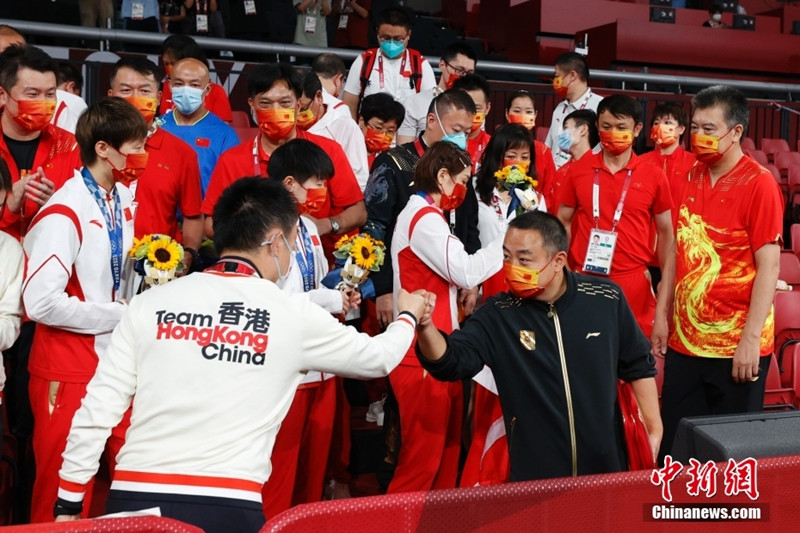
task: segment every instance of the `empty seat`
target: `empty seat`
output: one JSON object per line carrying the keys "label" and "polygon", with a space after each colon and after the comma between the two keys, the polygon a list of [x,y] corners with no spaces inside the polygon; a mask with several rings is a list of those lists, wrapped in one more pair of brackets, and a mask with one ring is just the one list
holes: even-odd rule
{"label": "empty seat", "polygon": [[[790,347],[794,344],[800,343],[800,291],[777,291],[774,300],[774,311],[775,351],[778,355],[778,361],[779,367],[784,375],[787,367],[784,363],[785,354]],[[782,383],[785,383],[785,376],[782,376]]]}
{"label": "empty seat", "polygon": [[747,151],[748,150],[754,150],[757,148],[753,139],[748,137],[746,137],[742,139],[741,144],[742,149]]}
{"label": "empty seat", "polygon": [[766,153],[760,150],[753,149],[749,149],[745,152],[760,164],[764,166],[768,165],[769,163]]}
{"label": "empty seat", "polygon": [[789,167],[793,165],[800,165],[800,153],[796,152],[778,152],[774,154],[774,165],[781,171],[782,177],[786,175]]}
{"label": "empty seat", "polygon": [[242,111],[232,111],[232,119],[231,126],[235,128],[251,128],[250,118],[246,112]]}
{"label": "empty seat", "polygon": [[789,152],[790,148],[787,141],[783,139],[774,139],[762,138],[761,143],[760,149],[765,152],[771,161],[773,156],[776,152]]}
{"label": "empty seat", "polygon": [[779,278],[790,285],[800,285],[800,260],[795,254],[790,251],[782,251],[780,255],[780,269]]}
{"label": "empty seat", "polygon": [[796,390],[790,386],[784,386],[781,380],[782,376],[780,372],[775,354],[770,354],[770,363],[766,379],[764,405],[766,407],[778,405],[795,405],[796,397]]}

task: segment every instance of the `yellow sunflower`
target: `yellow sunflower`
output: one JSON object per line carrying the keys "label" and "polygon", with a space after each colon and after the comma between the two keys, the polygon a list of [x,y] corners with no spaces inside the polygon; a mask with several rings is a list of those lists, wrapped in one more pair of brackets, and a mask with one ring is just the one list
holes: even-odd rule
{"label": "yellow sunflower", "polygon": [[[132,247],[129,252],[130,257],[142,258],[152,240],[152,234],[147,234],[140,239],[134,238]],[[143,253],[140,253],[140,249]]]}
{"label": "yellow sunflower", "polygon": [[373,242],[369,237],[363,236],[357,236],[354,240],[350,251],[350,255],[358,267],[368,270],[372,268],[376,260],[376,256],[374,252],[374,246]]}
{"label": "yellow sunflower", "polygon": [[347,235],[344,235],[337,241],[334,247],[336,249],[338,249],[346,245],[350,241],[351,237]]}
{"label": "yellow sunflower", "polygon": [[177,267],[183,257],[180,245],[170,239],[161,239],[150,242],[147,258],[153,265],[157,269],[166,271]]}

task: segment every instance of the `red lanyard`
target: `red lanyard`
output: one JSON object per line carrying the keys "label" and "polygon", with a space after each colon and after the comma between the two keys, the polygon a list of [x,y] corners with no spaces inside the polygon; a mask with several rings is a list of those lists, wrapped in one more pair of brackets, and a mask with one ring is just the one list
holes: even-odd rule
{"label": "red lanyard", "polygon": [[[378,51],[378,64],[379,78],[380,88],[384,89],[385,82],[384,84],[383,56],[379,51]],[[400,71],[401,75],[405,70],[407,50],[405,50],[403,54],[403,58],[400,67]]]}
{"label": "red lanyard", "polygon": [[[616,227],[620,220],[622,215],[624,203],[628,192],[632,176],[633,169],[628,169],[626,177],[618,204],[613,217],[611,231],[614,232]],[[599,169],[595,170],[593,185],[593,213],[595,228],[598,228],[600,216],[599,196],[600,190]]]}
{"label": "red lanyard", "polygon": [[254,140],[253,147],[254,174],[259,176],[266,177],[262,171],[260,165],[258,140],[259,142],[260,135],[257,135]]}

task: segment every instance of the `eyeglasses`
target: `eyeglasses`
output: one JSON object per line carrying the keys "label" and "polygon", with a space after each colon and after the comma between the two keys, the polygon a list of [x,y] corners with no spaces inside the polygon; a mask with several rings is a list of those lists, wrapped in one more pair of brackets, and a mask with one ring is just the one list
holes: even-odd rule
{"label": "eyeglasses", "polygon": [[396,135],[396,130],[389,129],[382,125],[380,126],[376,126],[368,122],[367,121],[366,126],[371,129],[382,133],[387,133],[392,135]]}
{"label": "eyeglasses", "polygon": [[452,65],[448,62],[444,60],[444,64],[452,70],[457,77],[463,77],[470,74],[474,74],[475,70],[468,70],[458,67]]}

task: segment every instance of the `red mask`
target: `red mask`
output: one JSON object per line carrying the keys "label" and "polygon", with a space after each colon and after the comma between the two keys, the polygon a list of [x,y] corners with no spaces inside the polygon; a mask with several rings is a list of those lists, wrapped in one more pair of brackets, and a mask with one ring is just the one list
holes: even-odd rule
{"label": "red mask", "polygon": [[673,125],[661,124],[652,126],[650,137],[660,149],[665,149],[673,145],[678,142],[677,127]]}
{"label": "red mask", "polygon": [[719,152],[719,141],[725,137],[733,130],[731,128],[727,133],[720,137],[696,133],[691,134],[690,142],[692,151],[698,160],[707,165],[712,165],[718,162],[733,145],[733,143],[723,152]]}
{"label": "red mask", "polygon": [[479,130],[483,126],[485,119],[485,113],[476,112],[473,118],[472,124],[471,125],[470,132],[473,133]]}
{"label": "red mask", "polygon": [[278,141],[288,136],[295,126],[295,109],[256,109],[256,119],[260,130],[266,137],[272,141]]}
{"label": "red mask", "polygon": [[297,117],[297,126],[303,130],[307,130],[315,124],[319,119],[314,113],[311,108],[300,111]]}
{"label": "red mask", "polygon": [[452,211],[459,207],[463,202],[466,196],[467,188],[465,184],[455,182],[453,191],[448,195],[442,193],[439,204],[439,207],[444,211]]}
{"label": "red mask", "polygon": [[508,122],[512,124],[519,124],[523,125],[527,130],[532,130],[535,126],[536,113],[509,113],[508,118]]}
{"label": "red mask", "polygon": [[365,137],[366,147],[370,153],[382,152],[389,149],[394,138],[394,135],[389,133],[379,131],[369,127],[366,128]]}
{"label": "red mask", "polygon": [[40,131],[44,129],[53,117],[57,103],[56,100],[16,100],[7,93],[9,99],[17,103],[17,115],[10,115],[16,123],[26,130],[31,131]]}
{"label": "red mask", "polygon": [[320,188],[304,188],[306,191],[306,201],[298,205],[298,208],[301,214],[307,214],[313,216],[321,210],[327,199],[327,185]]}
{"label": "red mask", "polygon": [[604,150],[615,156],[621,154],[632,146],[633,138],[633,132],[629,130],[618,131],[614,130],[601,130],[599,133],[601,144]]}
{"label": "red mask", "polygon": [[157,99],[153,97],[129,96],[124,99],[132,104],[141,114],[147,124],[151,123],[155,116],[157,108]]}
{"label": "red mask", "polygon": [[503,160],[503,167],[515,166],[527,175],[530,168],[530,161],[516,160],[505,158]]}
{"label": "red mask", "polygon": [[458,76],[454,74],[450,74],[448,80],[445,81],[445,86],[447,91],[448,90],[452,88],[455,82],[459,77]]}
{"label": "red mask", "polygon": [[125,164],[122,169],[117,169],[109,159],[108,161],[112,168],[112,172],[113,178],[116,182],[120,182],[126,184],[138,179],[143,173],[146,167],[148,159],[148,152],[141,153],[121,154],[126,156]]}
{"label": "red mask", "polygon": [[552,86],[555,92],[559,98],[564,99],[567,97],[568,89],[568,85],[566,86],[563,85],[563,76],[556,76],[552,82]]}
{"label": "red mask", "polygon": [[555,277],[555,271],[549,283],[542,285],[539,284],[539,278],[541,271],[549,265],[552,260],[552,257],[543,269],[531,269],[517,265],[514,265],[506,261],[503,266],[504,276],[508,284],[511,293],[520,298],[534,298],[545,290]]}

